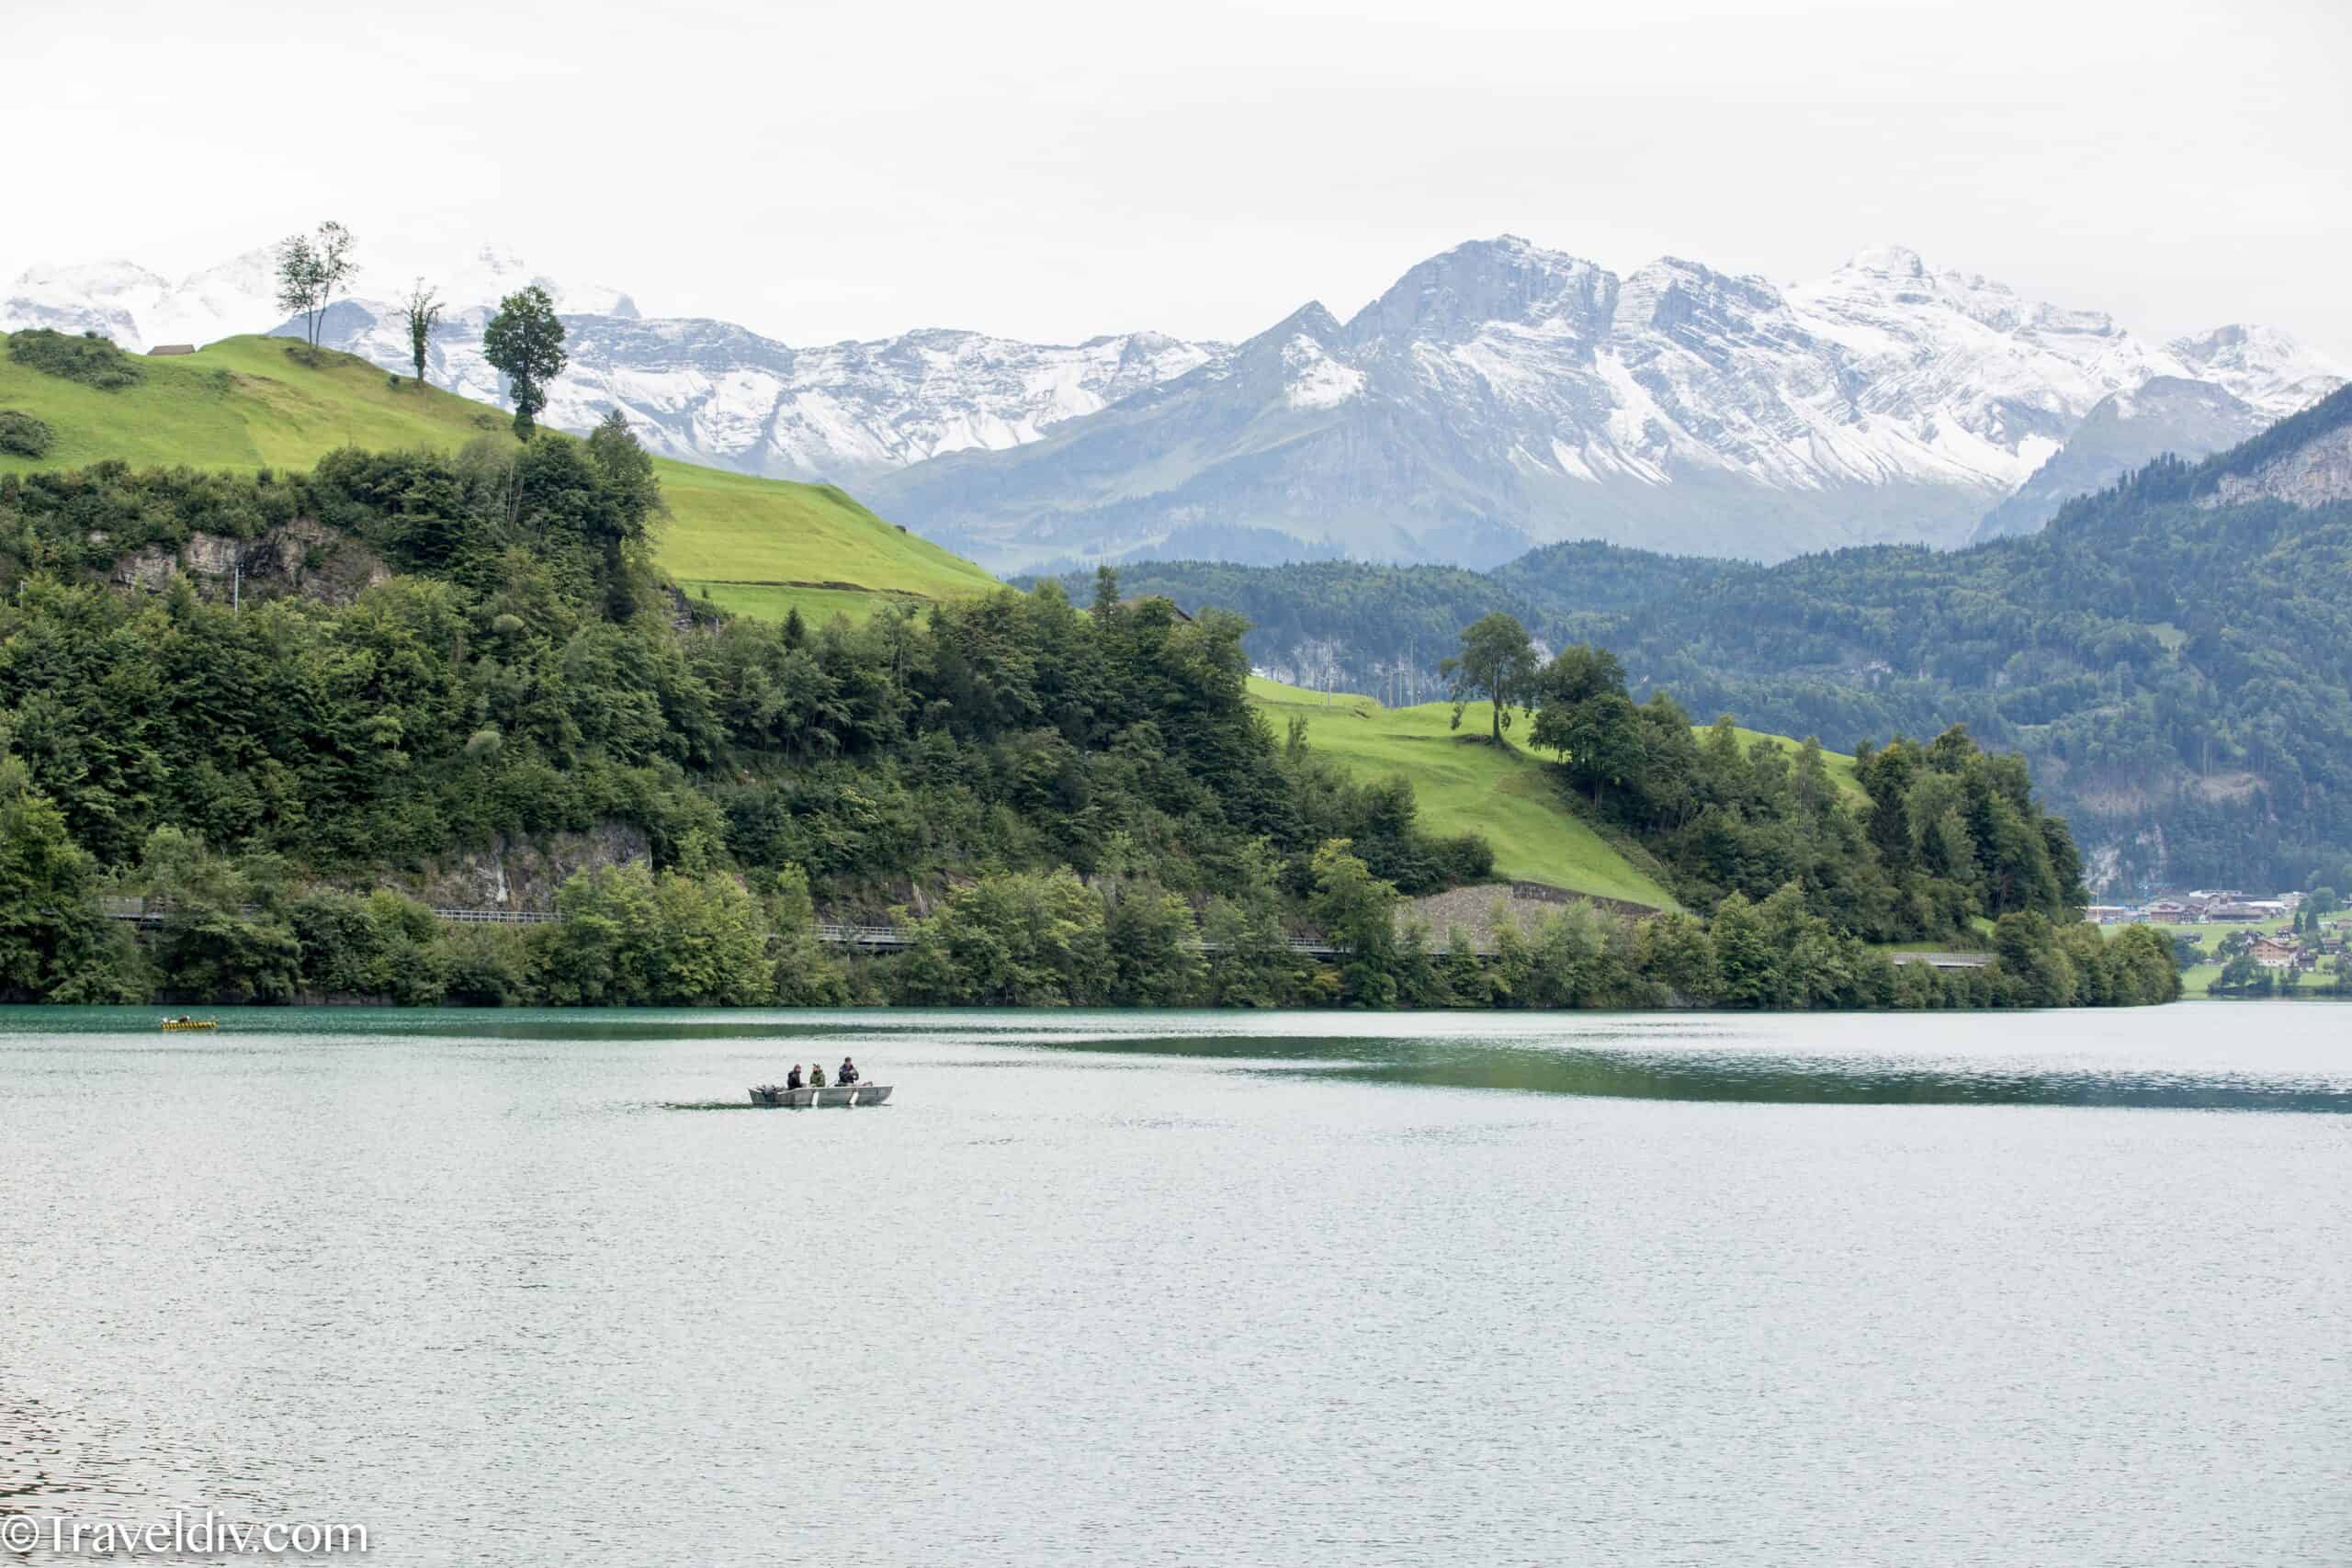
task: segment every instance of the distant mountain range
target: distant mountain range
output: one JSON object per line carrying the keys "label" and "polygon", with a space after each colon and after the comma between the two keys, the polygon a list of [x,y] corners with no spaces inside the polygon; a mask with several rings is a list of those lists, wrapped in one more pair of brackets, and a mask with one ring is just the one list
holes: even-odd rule
{"label": "distant mountain range", "polygon": [[[437,282],[451,303],[429,366],[436,382],[494,401],[503,390],[479,349],[491,304],[526,281],[548,282],[571,328],[572,364],[550,397],[550,422],[582,429],[617,405],[657,451],[748,472],[842,482],[888,514],[1001,570],[1106,558],[1192,557],[1254,561],[1333,557],[1490,565],[1552,540],[1599,538],[1668,551],[1769,559],[1845,544],[1897,541],[1946,545],[2039,528],[2067,497],[2095,490],[2161,449],[2193,457],[2222,448],[2343,384],[2346,368],[2269,329],[2233,325],[2162,344],[2142,342],[2103,314],[2040,304],[1894,245],[1867,250],[1821,281],[1784,288],[1668,257],[1624,276],[1509,236],[1464,244],[1422,263],[1345,323],[1313,303],[1238,346],[1135,332],[1055,346],[944,330],[801,349],[717,320],[646,320],[618,289],[562,288],[490,247]],[[0,299],[0,325],[97,330],[133,348],[267,328],[277,321],[266,249],[175,283],[127,264],[29,270]],[[401,369],[408,353],[390,299],[405,283],[366,277],[327,320],[325,342]]]}

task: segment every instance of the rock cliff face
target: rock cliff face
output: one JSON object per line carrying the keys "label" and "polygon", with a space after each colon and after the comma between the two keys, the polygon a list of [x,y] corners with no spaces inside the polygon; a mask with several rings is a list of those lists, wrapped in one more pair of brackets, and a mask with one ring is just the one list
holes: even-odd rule
{"label": "rock cliff face", "polygon": [[2270,457],[2245,472],[2221,475],[2212,493],[2199,500],[2202,506],[2221,506],[2274,498],[2306,507],[2352,500],[2352,423],[2319,434],[2293,449]]}
{"label": "rock cliff face", "polygon": [[555,834],[540,840],[511,840],[500,835],[485,849],[447,856],[412,875],[387,875],[379,880],[432,907],[548,912],[553,909],[557,888],[573,873],[650,862],[650,845],[641,829],[619,823],[605,823],[586,832]]}
{"label": "rock cliff face", "polygon": [[[355,539],[337,534],[305,517],[248,540],[196,531],[175,550],[152,545],[119,556],[107,574],[109,581],[123,587],[160,592],[176,576],[187,577],[209,596],[251,600],[290,594],[340,605],[391,574],[387,566]],[[93,534],[91,543],[105,544],[104,534]]]}

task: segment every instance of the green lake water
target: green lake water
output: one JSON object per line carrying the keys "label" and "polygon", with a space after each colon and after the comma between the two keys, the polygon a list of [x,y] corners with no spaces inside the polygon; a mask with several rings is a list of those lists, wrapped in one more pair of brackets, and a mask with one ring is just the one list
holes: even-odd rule
{"label": "green lake water", "polygon": [[[166,1520],[175,1509],[367,1525],[376,1564],[1378,1563],[2342,1564],[2352,1561],[2352,1008],[2205,1003],[2101,1014],[1848,1016],[225,1011],[218,1034],[160,1034],[153,1012],[0,1009],[0,1515]],[[848,1053],[895,1098],[876,1110],[755,1111],[744,1088]]]}

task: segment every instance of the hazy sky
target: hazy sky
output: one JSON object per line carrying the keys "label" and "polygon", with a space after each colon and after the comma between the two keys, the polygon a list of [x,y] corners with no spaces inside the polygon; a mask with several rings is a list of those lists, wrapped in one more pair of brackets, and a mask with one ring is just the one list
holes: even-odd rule
{"label": "hazy sky", "polygon": [[1311,297],[1346,316],[1418,259],[1465,239],[1510,231],[1624,271],[1666,252],[1783,281],[1816,276],[1881,239],[2161,336],[2233,319],[2271,322],[2352,359],[2352,5],[2344,0],[1743,4],[1669,0],[1223,5],[517,4],[368,6],[11,0],[0,143],[13,150],[0,229],[0,276],[35,261],[125,256],[176,276],[330,215],[352,226],[370,256],[408,270],[496,239],[554,276],[625,287],[648,313],[719,315],[801,344],[946,324],[1056,340],[1139,327],[1227,338],[1259,331]]}

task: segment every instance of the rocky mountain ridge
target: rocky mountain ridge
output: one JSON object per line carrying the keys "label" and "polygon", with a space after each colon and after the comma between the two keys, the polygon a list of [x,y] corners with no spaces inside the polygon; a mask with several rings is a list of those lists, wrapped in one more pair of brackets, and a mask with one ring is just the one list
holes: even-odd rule
{"label": "rocky mountain ridge", "polygon": [[[1770,559],[1840,545],[1893,541],[1955,545],[2057,454],[2103,400],[2165,378],[2212,389],[2208,418],[2176,418],[2165,434],[2188,456],[2211,451],[2340,384],[2337,368],[2274,332],[2234,327],[2160,345],[2143,343],[2103,314],[2032,302],[1982,276],[1933,268],[1900,246],[1868,249],[1820,283],[1787,288],[1666,257],[1623,278],[1595,264],[1508,236],[1463,245],[1418,265],[1344,324],[1313,303],[1213,363],[1011,452],[947,457],[880,477],[869,489],[877,506],[998,568],[1188,555],[1264,561],[1331,556],[1489,565],[1551,540],[1592,537],[1673,552]],[[2079,488],[2094,489],[2113,472],[2095,465]]]}

